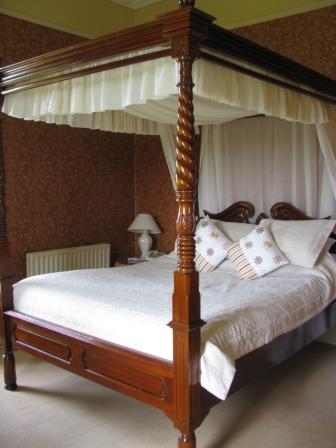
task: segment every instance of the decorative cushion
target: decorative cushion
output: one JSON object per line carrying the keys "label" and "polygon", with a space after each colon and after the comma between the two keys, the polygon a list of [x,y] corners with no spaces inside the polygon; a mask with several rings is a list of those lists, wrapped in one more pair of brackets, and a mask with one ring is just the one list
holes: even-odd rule
{"label": "decorative cushion", "polygon": [[215,224],[207,215],[205,218],[200,221],[197,227],[195,235],[196,249],[195,265],[197,270],[203,272],[211,272],[227,257],[228,253],[227,249],[233,243]]}
{"label": "decorative cushion", "polygon": [[320,219],[312,220],[287,221],[267,219],[261,221],[261,225],[266,226],[271,231],[278,246],[288,259],[290,263],[308,268],[312,268],[316,262],[324,248],[327,240],[335,227],[336,221]]}
{"label": "decorative cushion", "polygon": [[233,244],[228,250],[228,255],[239,275],[243,279],[252,279],[261,277],[278,268],[289,263],[287,259],[282,253],[276,244],[271,234],[265,226],[260,226]]}
{"label": "decorative cushion", "polygon": [[233,241],[237,241],[241,238],[246,235],[257,227],[257,225],[248,223],[226,222],[221,221],[217,220],[212,220],[215,224],[227,237]]}

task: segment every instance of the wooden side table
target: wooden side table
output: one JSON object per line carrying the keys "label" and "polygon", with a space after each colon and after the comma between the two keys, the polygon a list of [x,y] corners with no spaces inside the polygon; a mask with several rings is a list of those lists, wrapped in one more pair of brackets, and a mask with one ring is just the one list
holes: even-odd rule
{"label": "wooden side table", "polygon": [[127,266],[128,264],[122,261],[118,261],[118,260],[114,263],[113,267],[118,267]]}

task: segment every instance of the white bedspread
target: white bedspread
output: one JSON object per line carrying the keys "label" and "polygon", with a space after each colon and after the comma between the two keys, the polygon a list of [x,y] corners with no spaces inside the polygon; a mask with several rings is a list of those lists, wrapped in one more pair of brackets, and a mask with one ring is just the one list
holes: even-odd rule
{"label": "white bedspread", "polygon": [[[166,325],[171,319],[172,273],[176,267],[176,256],[171,254],[155,260],[133,266],[105,269],[72,271],[29,277],[14,286],[14,306],[15,310],[115,343],[172,361],[172,330]],[[324,309],[335,296],[336,263],[328,253],[318,266],[312,269],[288,265],[262,278],[250,281],[240,280],[228,260],[215,272],[200,274],[202,317],[207,323],[202,330],[202,385],[221,399],[225,398],[235,373],[234,360],[269,342],[277,336],[296,328]]]}

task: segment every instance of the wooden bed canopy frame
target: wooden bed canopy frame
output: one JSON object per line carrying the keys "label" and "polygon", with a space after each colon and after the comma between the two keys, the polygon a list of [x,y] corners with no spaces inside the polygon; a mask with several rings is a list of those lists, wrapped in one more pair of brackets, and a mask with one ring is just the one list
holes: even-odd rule
{"label": "wooden bed canopy frame", "polygon": [[[199,426],[211,408],[218,400],[200,386],[200,352],[201,328],[205,323],[201,318],[200,308],[199,277],[194,264],[195,249],[194,236],[196,218],[195,213],[195,201],[197,186],[196,148],[194,124],[192,66],[195,58],[204,58],[250,75],[336,105],[336,82],[316,72],[221,28],[213,23],[214,18],[196,9],[194,0],[179,0],[179,9],[159,16],[157,20],[104,37],[88,41],[27,60],[0,69],[2,94],[28,89],[105,70],[137,63],[169,55],[177,61],[179,66],[179,96],[176,151],[176,169],[178,213],[176,225],[177,233],[177,269],[174,275],[174,290],[172,302],[172,320],[169,324],[173,333],[173,363],[91,337],[17,312],[13,311],[12,280],[10,269],[10,250],[7,242],[4,207],[4,173],[2,168],[0,185],[1,193],[0,239],[1,311],[4,340],[4,367],[5,385],[8,390],[16,390],[14,349],[21,349],[82,376],[150,404],[162,410],[173,422],[179,432],[178,441],[179,448],[196,448],[195,429]],[[117,61],[83,69],[78,68],[81,64],[94,62],[113,56],[158,45],[166,48],[145,55],[130,57]],[[250,204],[240,203],[220,218],[246,222],[252,213]],[[233,58],[265,70],[269,74],[261,74],[224,58]],[[215,51],[224,57],[214,56],[208,52]],[[72,71],[60,75],[59,72],[67,69]],[[288,217],[293,215],[286,208]]]}

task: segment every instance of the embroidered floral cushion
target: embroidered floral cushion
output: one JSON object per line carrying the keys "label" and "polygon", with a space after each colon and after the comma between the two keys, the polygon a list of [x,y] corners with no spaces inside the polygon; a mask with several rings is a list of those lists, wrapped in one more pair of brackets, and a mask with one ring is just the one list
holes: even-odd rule
{"label": "embroidered floral cushion", "polygon": [[228,249],[228,255],[239,275],[243,279],[252,279],[261,277],[278,268],[289,263],[287,259],[282,253],[276,244],[271,234],[267,228],[263,226],[259,226],[254,230],[234,244]]}
{"label": "embroidered floral cushion", "polygon": [[233,243],[214,223],[208,216],[199,222],[195,235],[196,249],[196,253],[195,262],[197,271],[208,272],[212,271],[228,256],[228,247]]}

